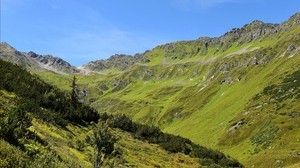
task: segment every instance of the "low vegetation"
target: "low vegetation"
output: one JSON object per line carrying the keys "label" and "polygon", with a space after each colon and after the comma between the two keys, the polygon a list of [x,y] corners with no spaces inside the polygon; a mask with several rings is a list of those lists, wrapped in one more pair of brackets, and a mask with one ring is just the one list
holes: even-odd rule
{"label": "low vegetation", "polygon": [[[0,60],[1,73],[0,78],[3,82],[0,86],[0,141],[1,145],[0,152],[1,167],[111,167],[124,167],[130,163],[125,160],[126,156],[122,151],[124,148],[118,146],[118,142],[125,132],[129,133],[135,138],[146,143],[158,144],[160,149],[168,151],[170,154],[183,153],[180,155],[188,155],[199,160],[197,164],[205,166],[243,167],[240,163],[221,153],[195,144],[188,139],[161,132],[158,128],[135,123],[130,119],[124,115],[115,117],[111,115],[104,114],[100,115],[92,108],[82,103],[77,95],[76,79],[74,76],[70,92],[62,92],[58,89],[44,82],[37,77],[16,65]],[[124,133],[115,130],[120,128]]]}

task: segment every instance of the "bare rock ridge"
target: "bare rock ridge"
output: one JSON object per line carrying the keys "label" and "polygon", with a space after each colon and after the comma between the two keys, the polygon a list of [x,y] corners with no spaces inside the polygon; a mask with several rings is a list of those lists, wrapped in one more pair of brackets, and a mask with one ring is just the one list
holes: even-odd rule
{"label": "bare rock ridge", "polygon": [[248,24],[245,25],[241,28],[235,28],[230,31],[226,33],[222,36],[217,39],[221,42],[233,42],[239,40],[240,40],[240,44],[245,43],[251,42],[251,41],[259,38],[263,36],[263,35],[276,33],[278,30],[279,24],[275,24],[265,23],[261,21],[256,20]]}
{"label": "bare rock ridge", "polygon": [[63,73],[79,73],[78,69],[62,59],[51,55],[40,55],[35,53],[31,51],[27,53],[18,51],[14,48],[8,44],[4,42],[1,42],[0,45],[1,48],[0,53],[0,58],[6,61],[8,61],[19,65],[26,68],[35,69],[39,70],[44,69],[56,72]]}
{"label": "bare rock ridge", "polygon": [[27,57],[22,53],[18,51],[14,48],[8,44],[4,42],[1,42],[0,45],[0,58],[6,61],[14,63],[19,65],[23,67],[30,68],[36,67],[39,65],[36,62],[31,59]]}
{"label": "bare rock ridge", "polygon": [[43,67],[48,67],[51,71],[52,69],[55,71],[73,73],[77,73],[80,71],[75,67],[73,66],[69,63],[58,57],[57,57],[50,55],[39,55],[31,51],[29,52],[24,54],[30,58],[31,58],[36,61],[39,65]]}

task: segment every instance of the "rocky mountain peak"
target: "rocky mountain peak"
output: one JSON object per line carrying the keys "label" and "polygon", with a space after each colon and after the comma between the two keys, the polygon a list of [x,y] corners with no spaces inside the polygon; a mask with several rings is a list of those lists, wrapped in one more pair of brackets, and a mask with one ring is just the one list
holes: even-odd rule
{"label": "rocky mountain peak", "polygon": [[40,56],[39,55],[32,51],[31,51],[26,54],[32,58],[36,58]]}
{"label": "rocky mountain peak", "polygon": [[240,43],[246,43],[263,36],[263,35],[276,33],[278,30],[279,24],[264,23],[264,22],[257,20],[243,26],[242,28],[235,28],[225,34],[219,38],[220,41],[224,43],[225,42],[232,42],[240,40]]}
{"label": "rocky mountain peak", "polygon": [[64,72],[77,73],[80,71],[75,67],[70,64],[62,59],[61,58],[50,55],[41,55],[37,54],[34,52],[30,51],[30,52],[24,54],[29,57],[33,59],[41,65],[39,66],[41,66],[49,70]]}
{"label": "rocky mountain peak", "polygon": [[287,21],[282,24],[282,27],[283,29],[292,27],[298,25],[299,27],[300,23],[300,12],[297,13],[290,17]]}
{"label": "rocky mountain peak", "polygon": [[93,71],[99,71],[107,69],[114,68],[121,70],[124,70],[136,63],[138,59],[137,60],[138,56],[134,56],[123,54],[117,54],[113,55],[109,58],[106,60],[100,60],[92,61],[87,64],[85,64],[82,68],[86,70]]}
{"label": "rocky mountain peak", "polygon": [[5,42],[1,42],[0,45],[0,59],[2,59],[6,61],[14,63],[27,68],[35,67],[37,66],[36,62],[28,58],[22,53],[17,50],[13,47],[9,45],[9,44]]}
{"label": "rocky mountain peak", "polygon": [[28,52],[21,52],[17,50],[5,42],[2,42],[0,46],[1,46],[0,55],[0,59],[14,63],[27,68],[40,69],[45,69],[57,72],[59,72],[78,73],[79,71],[77,68],[71,65],[67,62],[61,59],[62,58],[55,57],[51,55],[40,55],[32,51]]}
{"label": "rocky mountain peak", "polygon": [[13,50],[17,50],[11,46],[7,43],[5,42],[1,42],[0,45],[1,48],[0,52],[3,52],[4,49],[8,50],[6,49]]}

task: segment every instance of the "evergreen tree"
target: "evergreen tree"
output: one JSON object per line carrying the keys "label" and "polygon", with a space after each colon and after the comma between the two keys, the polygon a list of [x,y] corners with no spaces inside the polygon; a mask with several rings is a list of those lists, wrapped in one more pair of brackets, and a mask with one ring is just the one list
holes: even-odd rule
{"label": "evergreen tree", "polygon": [[103,166],[104,160],[111,157],[113,153],[114,149],[114,144],[115,144],[117,140],[114,136],[109,130],[107,125],[105,124],[103,125],[98,125],[98,126],[94,131],[95,150],[96,158],[94,167],[97,168]]}
{"label": "evergreen tree", "polygon": [[78,100],[78,91],[76,82],[77,80],[75,74],[72,81],[71,89],[72,87],[71,94],[71,102],[74,106],[78,106],[77,105],[79,101]]}

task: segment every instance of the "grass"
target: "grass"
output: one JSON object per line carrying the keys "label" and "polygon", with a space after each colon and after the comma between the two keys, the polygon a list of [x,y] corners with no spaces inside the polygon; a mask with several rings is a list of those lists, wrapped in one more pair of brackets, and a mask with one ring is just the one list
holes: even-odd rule
{"label": "grass", "polygon": [[[207,51],[195,52],[201,46],[201,42],[178,42],[173,44],[173,48],[167,49],[168,45],[157,47],[145,54],[151,63],[138,64],[123,72],[115,70],[111,73],[83,75],[77,75],[80,88],[86,88],[90,91],[88,98],[96,98],[96,101],[90,104],[101,112],[118,113],[126,114],[138,122],[156,125],[168,132],[189,138],[195,142],[226,152],[243,163],[248,167],[253,166],[258,167],[297,166],[300,161],[296,150],[291,150],[300,146],[296,140],[299,133],[298,118],[291,119],[286,116],[276,115],[280,113],[287,113],[292,110],[299,111],[300,107],[299,100],[288,100],[284,102],[287,106],[277,111],[272,109],[275,105],[271,103],[263,109],[250,110],[252,106],[259,105],[268,99],[256,100],[251,99],[268,86],[281,81],[286,75],[300,68],[299,51],[291,59],[286,56],[280,57],[291,44],[299,46],[299,37],[295,36],[300,30],[298,25],[288,31],[272,35],[238,46],[237,43],[232,43],[226,51],[217,51],[217,46],[210,46]],[[279,130],[274,132],[275,136],[267,147],[255,153],[257,145],[251,141],[251,137],[265,137],[264,133],[259,134],[260,129],[263,133],[263,121],[272,118],[271,123]],[[49,73],[41,73],[41,77],[63,89],[68,90],[72,76]],[[237,123],[243,119],[248,122],[232,134],[228,133],[233,123]],[[261,60],[259,65],[250,64],[251,59],[255,57]],[[230,77],[233,83],[221,83],[222,79]],[[113,89],[119,85],[114,86],[115,83],[124,84],[122,88],[118,90]],[[103,84],[108,87],[107,91],[101,88]],[[182,53],[187,53],[186,57],[180,58]],[[152,161],[148,160],[144,162],[150,163]],[[262,138],[261,142],[267,140]],[[269,112],[273,110],[274,114]]]}
{"label": "grass", "polygon": [[134,139],[130,134],[122,132],[119,131],[121,130],[115,130],[115,134],[121,136],[117,146],[122,150],[124,154],[124,159],[129,163],[125,164],[128,166],[141,167],[197,167],[199,166],[198,161],[197,159],[191,158],[183,154],[179,153],[175,154],[171,154],[166,151],[161,149],[158,145],[152,144],[148,144],[144,142]]}
{"label": "grass", "polygon": [[[85,138],[88,136],[92,137],[92,133],[91,128],[80,126],[72,125],[68,125],[66,129],[59,128],[55,126],[50,124],[46,124],[38,120],[34,120],[33,125],[30,129],[38,134],[44,140],[48,142],[51,147],[61,156],[63,160],[67,160],[68,162],[76,165],[76,167],[82,166],[83,167],[93,167],[94,150],[92,146],[88,145],[84,142],[83,143],[84,145],[80,151],[76,145],[76,141],[85,141]],[[115,147],[121,151],[123,159],[125,159],[127,166],[144,167],[155,167],[153,166],[168,167],[166,163],[173,167],[198,167],[198,160],[190,158],[190,157],[180,153],[176,154],[171,154],[166,151],[162,149],[157,145],[149,144],[146,142],[134,139],[131,135],[125,132],[118,130],[113,130],[114,134],[119,139]],[[126,166],[124,165],[120,165],[121,167]],[[61,136],[57,136],[58,133]]]}

